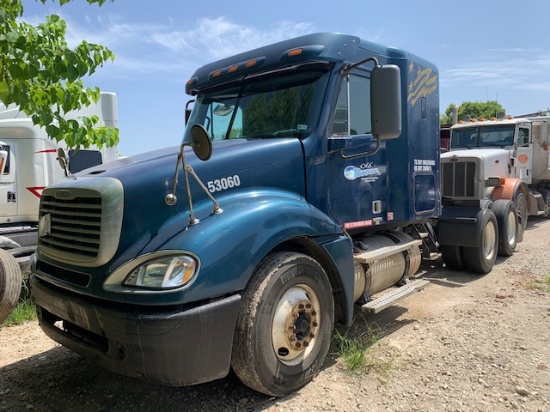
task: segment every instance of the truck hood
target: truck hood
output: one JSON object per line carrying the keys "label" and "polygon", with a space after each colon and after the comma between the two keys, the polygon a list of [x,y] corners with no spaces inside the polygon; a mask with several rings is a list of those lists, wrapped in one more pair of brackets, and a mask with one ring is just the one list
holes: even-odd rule
{"label": "truck hood", "polygon": [[499,159],[503,158],[506,159],[510,156],[510,151],[505,149],[499,148],[479,148],[475,149],[470,149],[452,150],[441,154],[441,159],[446,159],[455,156],[459,158],[468,157],[475,157],[488,160]]}
{"label": "truck hood", "polygon": [[164,244],[187,228],[191,220],[189,200],[193,201],[193,216],[203,222],[213,216],[214,203],[210,196],[218,201],[226,216],[246,210],[250,203],[263,201],[260,194],[268,192],[275,196],[292,198],[298,201],[305,196],[305,174],[302,142],[296,138],[276,138],[272,139],[239,139],[214,142],[212,156],[208,161],[200,161],[189,147],[185,148],[186,163],[200,179],[201,183],[188,173],[190,192],[180,163],[176,192],[177,201],[171,205],[166,204],[166,196],[174,192],[174,174],[180,148],[174,147],[122,159],[94,167],[60,180],[45,189],[45,193],[60,193],[67,198],[73,193],[90,193],[95,199],[100,192],[99,202],[104,206],[104,222],[109,222],[109,227],[101,227],[112,244],[105,246],[102,257],[97,265],[105,263],[115,255],[114,245],[118,243],[118,253],[126,253],[122,260],[130,258],[147,245],[152,251],[161,245],[151,243],[153,238]]}
{"label": "truck hood", "polygon": [[[298,170],[291,182],[277,178],[278,169],[287,167],[298,159],[304,159],[301,142],[294,138],[279,138],[281,139],[229,140],[213,142],[212,157],[207,161],[200,161],[189,146],[185,148],[186,163],[191,166],[205,185],[220,179],[237,176],[240,188],[267,182],[269,187],[295,191],[303,195],[304,191],[303,166]],[[164,196],[172,191],[177,158],[181,147],[175,146],[117,160],[90,168],[74,175],[78,179],[84,179],[88,176],[101,176],[115,178],[121,181],[124,187],[124,196],[125,202],[156,195]],[[185,180],[180,163],[177,190],[177,196],[185,200]],[[192,193],[200,197],[198,184],[191,176]],[[221,184],[213,188],[221,192],[233,189]],[[299,160],[300,166],[304,164]]]}

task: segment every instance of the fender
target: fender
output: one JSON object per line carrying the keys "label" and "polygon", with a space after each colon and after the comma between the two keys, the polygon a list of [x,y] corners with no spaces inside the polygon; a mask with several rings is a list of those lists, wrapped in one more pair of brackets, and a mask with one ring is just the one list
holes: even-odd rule
{"label": "fender", "polygon": [[450,245],[466,247],[480,247],[481,234],[478,222],[482,220],[484,214],[488,213],[489,208],[487,207],[481,209],[478,207],[449,206],[444,208],[444,214],[440,220],[437,227],[437,237],[440,245]]}
{"label": "fender", "polygon": [[513,200],[518,190],[523,191],[529,203],[529,193],[524,183],[520,179],[516,178],[505,178],[503,184],[499,186],[495,187],[491,194],[491,200],[506,199]]}
{"label": "fender", "polygon": [[[344,232],[333,220],[316,208],[307,203],[304,198],[293,193],[277,190],[258,190],[234,193],[217,199],[224,210],[222,214],[209,216],[168,244],[167,248],[179,247],[196,254],[201,261],[202,268],[195,282],[185,295],[185,301],[192,301],[225,294],[244,289],[257,265],[265,255],[282,243],[288,240],[301,237],[315,238],[327,236],[338,236]],[[211,210],[211,203],[206,206]]]}

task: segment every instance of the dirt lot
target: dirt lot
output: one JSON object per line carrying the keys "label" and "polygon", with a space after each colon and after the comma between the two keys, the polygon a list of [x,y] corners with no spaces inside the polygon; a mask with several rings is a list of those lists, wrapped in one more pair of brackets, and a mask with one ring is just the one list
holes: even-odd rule
{"label": "dirt lot", "polygon": [[329,357],[322,372],[314,381],[298,392],[284,398],[274,399],[254,392],[245,387],[232,375],[216,382],[192,387],[176,388],[153,386],[138,380],[117,376],[91,364],[50,340],[42,333],[35,322],[0,329],[0,411],[211,411],[418,411],[550,411],[550,293],[533,287],[533,282],[550,277],[550,259],[547,255],[550,238],[550,220],[531,219],[523,241],[512,258],[499,258],[493,272],[483,277],[449,271],[441,267],[429,268],[425,276],[432,281],[428,287],[380,314],[363,318],[359,312],[354,325],[355,334],[373,328],[381,339],[366,352],[371,370],[353,374],[345,370],[339,357],[334,354]]}

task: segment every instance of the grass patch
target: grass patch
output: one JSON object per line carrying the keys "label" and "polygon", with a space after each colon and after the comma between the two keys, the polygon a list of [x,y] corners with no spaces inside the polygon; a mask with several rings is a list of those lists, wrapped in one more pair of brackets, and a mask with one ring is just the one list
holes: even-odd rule
{"label": "grass patch", "polygon": [[341,358],[346,369],[351,372],[358,372],[366,368],[366,354],[368,347],[366,343],[356,337],[351,337],[344,333],[336,331],[334,337],[336,352]]}
{"label": "grass patch", "polygon": [[550,276],[545,277],[547,278],[534,280],[527,284],[527,287],[531,289],[535,289],[540,290],[546,292],[550,292]]}
{"label": "grass patch", "polygon": [[379,340],[376,326],[367,325],[366,319],[365,322],[366,328],[362,327],[356,319],[355,325],[350,328],[342,331],[335,329],[332,345],[334,353],[341,358],[344,368],[351,373],[357,373],[373,371],[382,372],[386,371],[391,367],[391,363],[380,359],[369,358],[368,353],[368,349]]}
{"label": "grass patch", "polygon": [[20,300],[18,304],[7,318],[3,321],[1,325],[3,326],[18,325],[36,319],[36,308],[34,302],[30,298],[26,298]]}

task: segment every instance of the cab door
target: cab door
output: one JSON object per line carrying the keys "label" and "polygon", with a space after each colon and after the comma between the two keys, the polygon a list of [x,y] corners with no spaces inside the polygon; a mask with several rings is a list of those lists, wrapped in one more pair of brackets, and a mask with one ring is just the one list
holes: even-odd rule
{"label": "cab door", "polygon": [[514,163],[513,165],[512,176],[520,179],[528,184],[532,184],[533,151],[533,147],[531,135],[531,125],[526,123],[518,125],[516,133],[517,138],[515,144]]}
{"label": "cab door", "polygon": [[334,219],[346,229],[350,229],[380,224],[387,208],[385,142],[378,148],[376,140],[371,134],[370,101],[370,73],[357,71],[348,75],[343,79],[336,107],[333,125],[328,140],[329,177],[328,192],[329,210]]}

